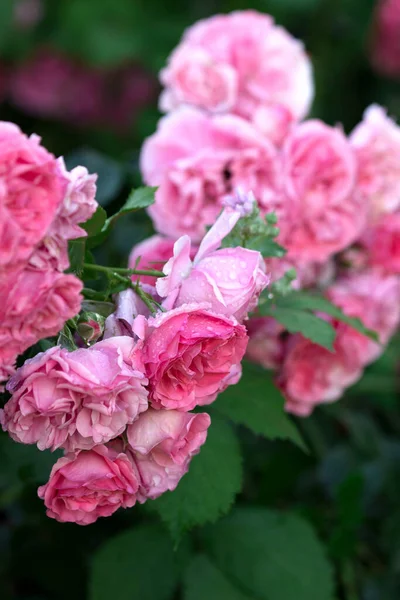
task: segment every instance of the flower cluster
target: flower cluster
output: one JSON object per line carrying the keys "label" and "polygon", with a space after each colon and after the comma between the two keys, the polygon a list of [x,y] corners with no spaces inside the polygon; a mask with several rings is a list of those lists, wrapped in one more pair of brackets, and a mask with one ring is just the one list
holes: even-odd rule
{"label": "flower cluster", "polygon": [[94,198],[96,190],[96,175],[89,175],[85,167],[77,167],[68,173],[62,160],[57,160],[42,146],[37,136],[26,137],[14,124],[0,121],[0,285],[2,292],[2,303],[0,309],[0,381],[4,381],[13,371],[16,357],[40,339],[58,334],[64,323],[80,311],[82,282],[73,275],[62,272],[69,267],[68,250],[68,240],[85,236],[85,231],[78,226],[85,221],[96,211],[97,204]]}
{"label": "flower cluster", "polygon": [[243,322],[269,281],[261,255],[256,251],[239,248],[220,248],[222,239],[232,230],[243,212],[234,206],[226,208],[204,238],[194,255],[188,236],[181,237],[169,250],[162,243],[159,250],[173,256],[164,265],[164,276],[142,286],[153,301],[154,311],[142,300],[135,286],[119,293],[116,299],[116,309],[106,320],[102,340],[70,352],[63,348],[55,346],[27,361],[8,382],[7,388],[11,395],[0,415],[3,428],[17,442],[37,445],[40,450],[64,448],[66,454],[54,466],[48,483],[39,489],[39,496],[44,499],[49,517],[88,525],[101,516],[108,516],[120,507],[130,507],[174,489],[188,469],[190,461],[205,441],[210,421],[208,413],[190,413],[196,407],[210,404],[228,386],[237,382],[241,375],[241,362],[249,340]]}
{"label": "flower cluster", "polygon": [[[339,126],[332,127],[316,119],[305,120],[313,95],[312,68],[302,45],[274,23],[271,17],[252,11],[241,11],[200,21],[188,30],[161,73],[161,82],[165,85],[160,104],[167,115],[161,119],[156,133],[146,140],[141,153],[141,169],[146,183],[158,186],[155,204],[148,209],[158,235],[134,248],[131,265],[140,254],[143,264],[162,263],[173,239],[183,235],[185,240],[176,251],[176,269],[168,263],[169,280],[158,282],[159,295],[167,290],[189,303],[200,288],[206,296],[211,289],[219,291],[224,304],[214,301],[215,308],[220,311],[230,304],[229,294],[239,280],[245,290],[256,266],[248,264],[238,280],[227,249],[225,266],[217,284],[211,271],[214,260],[201,257],[201,246],[191,268],[189,238],[196,244],[237,187],[254,194],[262,214],[275,212],[280,230],[278,241],[288,251],[284,258],[270,258],[265,261],[273,283],[290,268],[296,268],[295,288],[317,288],[342,309],[347,316],[361,318],[366,326],[378,333],[381,344],[375,343],[348,325],[326,316],[337,333],[334,352],[322,349],[299,334],[291,335],[270,317],[253,317],[247,324],[250,337],[247,357],[277,371],[277,382],[286,397],[286,409],[298,415],[308,415],[316,404],[337,400],[346,388],[360,377],[365,366],[376,358],[398,326],[400,315],[400,129],[379,106],[373,105],[366,110],[363,120],[348,137]],[[236,298],[235,314],[241,316],[240,301]]]}

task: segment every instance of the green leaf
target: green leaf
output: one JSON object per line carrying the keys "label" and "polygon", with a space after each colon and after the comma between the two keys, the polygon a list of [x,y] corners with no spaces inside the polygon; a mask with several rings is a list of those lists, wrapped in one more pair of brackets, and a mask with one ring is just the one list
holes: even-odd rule
{"label": "green leaf", "polygon": [[305,444],[294,423],[284,411],[284,398],[273,382],[272,374],[258,366],[244,362],[242,378],[237,385],[231,386],[219,396],[214,406],[219,411],[236,423],[245,425],[256,434],[262,435],[269,439],[286,439],[291,441],[301,448],[306,450]]}
{"label": "green leaf", "polygon": [[306,338],[317,344],[330,350],[333,350],[333,345],[335,338],[335,331],[329,323],[311,313],[301,309],[281,307],[276,305],[260,304],[259,309],[261,314],[267,316],[271,316],[284,326],[290,333],[300,333]]}
{"label": "green leaf", "polygon": [[187,570],[184,577],[184,600],[256,600],[244,594],[220,572],[205,555],[198,555],[194,557]]}
{"label": "green leaf", "polygon": [[264,258],[282,257],[286,255],[286,250],[276,242],[274,240],[266,238],[262,236],[256,236],[250,240],[247,244],[247,248],[259,251]]}
{"label": "green leaf", "polygon": [[80,226],[87,232],[89,238],[99,233],[102,229],[105,223],[107,218],[107,214],[105,210],[99,205],[97,209],[90,219]]}
{"label": "green leaf", "polygon": [[57,345],[69,351],[73,351],[77,349],[77,347],[73,338],[71,331],[67,325],[66,326],[65,324],[63,329],[60,333],[57,339]]}
{"label": "green leaf", "polygon": [[183,478],[174,492],[165,494],[156,500],[153,505],[169,529],[173,538],[177,541],[185,530],[194,526],[214,521],[229,510],[234,501],[236,494],[240,491],[242,482],[242,465],[239,444],[236,436],[229,424],[213,416],[206,443],[202,448],[199,455],[194,457],[191,463],[189,471]]}
{"label": "green leaf", "polygon": [[82,276],[85,253],[86,238],[80,238],[75,240],[69,241],[68,248],[69,259],[70,263],[70,267],[67,271],[75,273],[78,277]]}
{"label": "green leaf", "polygon": [[115,306],[113,303],[109,302],[93,300],[84,300],[82,303],[82,311],[96,313],[106,318],[115,311]]}
{"label": "green leaf", "polygon": [[89,584],[89,600],[129,599],[134,600],[172,600],[178,581],[179,574],[178,555],[174,551],[169,536],[158,527],[153,525],[147,525],[138,527],[126,531],[107,541],[97,552],[92,561]]}
{"label": "green leaf", "polygon": [[299,291],[278,299],[277,300],[277,305],[283,308],[305,309],[305,310],[322,312],[334,317],[334,318],[351,326],[359,332],[367,336],[375,341],[379,341],[377,333],[365,327],[360,319],[347,316],[341,309],[333,304],[327,299],[321,296]]}
{"label": "green leaf", "polygon": [[96,236],[89,240],[90,247],[94,247],[102,243],[106,239],[115,223],[121,216],[136,212],[153,204],[155,200],[155,190],[158,188],[152,187],[141,187],[131,192],[126,202],[118,212],[110,217],[106,220],[102,229]]}
{"label": "green leaf", "polygon": [[331,568],[325,556],[325,551],[308,522],[293,514],[275,512],[260,508],[237,509],[238,510],[212,527],[207,528],[205,535],[206,548],[216,566],[222,573],[245,593],[252,595],[259,600],[332,600],[334,588]]}

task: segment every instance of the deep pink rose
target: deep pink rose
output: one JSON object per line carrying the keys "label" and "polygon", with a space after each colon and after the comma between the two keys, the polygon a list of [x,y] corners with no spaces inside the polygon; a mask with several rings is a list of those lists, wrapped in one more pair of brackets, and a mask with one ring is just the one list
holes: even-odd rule
{"label": "deep pink rose", "polygon": [[[162,270],[165,264],[173,255],[174,239],[164,237],[159,235],[153,235],[133,247],[129,257],[129,268],[135,268],[145,270],[147,269]],[[156,282],[156,277],[139,275],[141,276],[132,275],[132,280],[135,281],[139,279],[141,283],[149,284],[154,286]],[[191,258],[193,258],[197,250],[197,246],[191,247]]]}
{"label": "deep pink rose", "polygon": [[123,432],[128,424],[133,422],[139,414],[147,409],[147,381],[143,373],[140,358],[137,354],[134,340],[128,336],[113,338],[97,343],[89,348],[69,352],[56,346],[26,362],[7,385],[13,396],[5,406],[1,417],[3,429],[8,431],[12,438],[23,443],[36,443],[41,450],[48,448],[54,449],[62,447],[72,451],[76,449],[89,449],[98,444],[104,443],[116,437]]}
{"label": "deep pink rose", "polygon": [[337,336],[334,345],[334,353],[304,338],[299,334],[290,337],[282,367],[278,377],[278,384],[286,398],[285,410],[299,416],[308,416],[318,404],[330,402],[340,399],[346,388],[352,385],[362,376],[363,368],[361,357],[368,343],[367,339],[346,325],[338,325],[336,332]]}
{"label": "deep pink rose", "polygon": [[284,338],[282,335],[284,332],[284,327],[272,318],[268,317],[255,317],[250,319],[246,324],[249,340],[246,352],[246,357],[251,361],[259,364],[266,369],[276,370],[282,364],[284,353]]}
{"label": "deep pink rose", "polygon": [[82,298],[80,293],[82,289],[82,282],[72,274],[65,274],[51,270],[41,271],[29,268],[16,275],[2,280],[2,304],[0,308],[0,357],[2,347],[7,346],[11,337],[19,354],[42,338],[54,336],[60,331],[67,320],[73,317],[79,312]]}
{"label": "deep pink rose", "polygon": [[154,499],[166,491],[175,489],[180,479],[187,471],[192,457],[199,452],[207,437],[207,431],[211,421],[209,415],[205,413],[197,414],[187,413],[174,410],[157,410],[149,409],[138,418],[127,430],[129,445],[139,472],[141,481],[139,491],[143,499],[148,498]]}
{"label": "deep pink rose", "polygon": [[350,141],[355,151],[359,165],[359,182],[358,186],[369,209],[371,221],[386,213],[390,213],[400,208],[400,127],[396,125],[394,121],[387,116],[383,108],[377,105],[371,105],[364,113],[363,120],[353,131],[350,137]]}
{"label": "deep pink rose", "polygon": [[145,142],[141,156],[141,168],[145,182],[149,185],[160,186],[156,193],[156,202],[148,209],[158,231],[175,239],[187,233],[195,243],[200,241],[206,231],[206,227],[214,222],[222,207],[224,199],[238,187],[247,192],[252,191],[263,210],[273,210],[279,202],[280,176],[280,165],[276,148],[250,124],[237,116],[229,115],[211,117],[193,109],[183,108],[160,120],[158,131]]}
{"label": "deep pink rose", "polygon": [[23,264],[32,253],[35,247],[46,234],[63,200],[67,183],[62,174],[55,158],[40,145],[40,139],[36,136],[26,137],[17,126],[6,122],[0,122],[0,161],[2,166],[0,177],[0,270],[6,267]]}
{"label": "deep pink rose", "polygon": [[373,39],[371,55],[371,62],[378,72],[389,77],[400,78],[400,4],[399,0],[379,0],[375,12]]}
{"label": "deep pink rose", "polygon": [[379,338],[380,344],[376,343],[368,338],[359,334],[366,342],[361,360],[364,365],[376,360],[383,351],[385,346],[400,324],[400,279],[393,275],[387,275],[378,270],[371,269],[358,273],[350,273],[340,279],[326,291],[329,299],[338,306],[349,316],[361,319],[365,326],[376,332]]}
{"label": "deep pink rose", "polygon": [[52,469],[48,483],[38,488],[38,496],[44,500],[48,516],[62,522],[73,522],[83,526],[93,523],[100,517],[106,517],[111,515],[119,508],[129,508],[135,505],[138,488],[138,475],[133,463],[124,453],[119,453],[101,444],[89,451],[82,451],[75,454],[70,453],[56,462]]}
{"label": "deep pink rose", "polygon": [[166,298],[163,304],[167,309],[185,304],[209,302],[213,312],[235,317],[241,322],[256,305],[261,291],[267,286],[269,279],[265,272],[265,263],[259,252],[239,247],[218,249],[223,239],[235,227],[241,212],[226,207],[220,216],[203,239],[193,261],[191,259],[191,243],[188,235],[178,239],[174,246],[174,255],[163,268],[166,277],[158,279],[156,286],[159,295]]}
{"label": "deep pink rose", "polygon": [[[357,168],[354,152],[341,131],[316,120],[311,120],[296,126],[285,142],[283,149],[284,171],[284,185],[287,198],[284,218],[286,225],[285,230],[281,230],[280,242],[289,250],[288,257],[300,262],[305,261],[325,262],[330,256],[344,248],[356,239],[364,226],[367,208],[355,188]],[[279,228],[282,222],[278,221]]]}
{"label": "deep pink rose", "polygon": [[369,264],[375,267],[381,268],[389,274],[395,274],[400,275],[400,211],[396,213],[383,216],[376,225],[366,230],[361,239],[362,245],[367,254]]}
{"label": "deep pink rose", "polygon": [[149,319],[149,332],[144,343],[143,360],[149,380],[150,399],[153,407],[189,411],[197,405],[209,404],[232,382],[230,378],[233,371],[237,382],[237,371],[246,349],[248,339],[245,328],[234,319],[215,314],[200,305],[186,305]]}
{"label": "deep pink rose", "polygon": [[289,111],[292,119],[301,119],[307,114],[314,95],[311,64],[304,50],[302,43],[296,40],[284,29],[275,25],[271,17],[251,10],[234,12],[227,15],[219,15],[200,21],[186,31],[179,45],[169,58],[168,65],[161,73],[161,82],[167,87],[161,98],[161,108],[166,111],[173,110],[181,104],[188,104],[210,111],[230,111],[250,120],[259,107],[281,107]]}

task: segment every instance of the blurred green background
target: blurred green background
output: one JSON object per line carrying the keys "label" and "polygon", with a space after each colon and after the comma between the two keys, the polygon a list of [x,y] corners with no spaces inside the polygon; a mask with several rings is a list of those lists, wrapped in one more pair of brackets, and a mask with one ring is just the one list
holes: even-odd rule
{"label": "blurred green background", "polygon": [[[400,82],[379,76],[369,65],[375,0],[259,0],[249,3],[232,0],[63,0],[0,0],[0,119],[15,121],[26,132],[41,135],[44,145],[56,155],[65,155],[69,168],[81,163],[99,174],[99,201],[111,214],[121,205],[132,185],[139,184],[138,158],[142,140],[155,130],[157,120],[158,72],[186,27],[197,20],[219,12],[250,8],[269,13],[305,44],[314,65],[316,96],[311,115],[332,124],[341,123],[347,132],[360,120],[364,110],[372,101],[384,105],[394,117],[400,116]],[[336,590],[332,600],[394,600],[400,597],[400,343],[396,338],[389,349],[340,403],[318,409],[312,417],[297,423],[312,450],[308,454],[286,441],[268,441],[239,427],[240,441],[244,455],[244,487],[236,505],[288,510],[307,519],[315,528],[333,566]],[[179,584],[193,547],[202,550],[208,535],[198,531],[181,541],[176,554],[174,544],[148,506],[134,508],[84,528],[47,519],[36,493],[37,484],[46,481],[55,456],[12,443],[5,434],[0,434],[0,600],[102,600],[112,595],[114,600],[215,600],[294,600],[304,599],[300,589],[298,595],[245,596],[223,586],[212,596],[206,585],[216,576],[204,561],[191,566],[200,580],[192,587]],[[132,245],[153,231],[145,214],[119,222],[107,246],[99,250],[98,258],[106,264],[124,265]],[[287,538],[288,555],[281,560],[301,561],[301,547],[293,537]],[[100,551],[117,533],[133,530],[132,538]],[[261,380],[252,392],[264,398],[268,383]],[[230,538],[222,528],[214,535]],[[251,561],[248,567],[249,578],[254,575]]]}

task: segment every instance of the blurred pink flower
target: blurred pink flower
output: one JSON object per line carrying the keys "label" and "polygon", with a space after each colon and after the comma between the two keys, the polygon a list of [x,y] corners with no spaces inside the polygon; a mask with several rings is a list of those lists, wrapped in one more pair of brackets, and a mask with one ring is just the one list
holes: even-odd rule
{"label": "blurred pink flower", "polygon": [[278,323],[275,319],[268,317],[253,317],[248,320],[246,324],[249,340],[246,352],[246,358],[253,362],[258,363],[266,369],[277,370],[282,363],[284,354],[284,338],[282,335],[285,331],[283,326]]}
{"label": "blurred pink flower", "polygon": [[101,445],[89,451],[82,451],[75,454],[68,454],[56,462],[52,469],[48,483],[38,488],[38,496],[44,500],[48,516],[62,522],[73,522],[83,526],[93,523],[100,517],[106,517],[112,514],[119,508],[129,508],[134,506],[139,485],[138,474],[132,461],[123,453],[118,453],[114,449]]}
{"label": "blurred pink flower", "polygon": [[357,125],[350,136],[350,142],[355,151],[359,167],[359,179],[358,186],[362,194],[364,203],[368,206],[370,220],[373,222],[383,214],[392,212],[400,208],[400,127],[391,119],[387,115],[384,109],[377,105],[371,105],[364,113],[362,122]]}
{"label": "blurred pink flower", "polygon": [[146,385],[147,381],[142,371],[143,367],[131,337],[116,337],[97,343],[89,348],[69,352],[57,346],[25,362],[8,383],[7,389],[13,394],[1,413],[2,427],[17,441],[28,444],[37,443],[38,448],[42,450],[49,448],[53,450],[62,447],[68,450],[89,449],[98,444],[105,443],[121,434],[148,406]]}
{"label": "blurred pink flower", "polygon": [[161,97],[160,106],[163,111],[174,110],[183,103],[213,112],[229,111],[252,121],[258,109],[265,108],[275,111],[286,110],[291,121],[304,118],[310,107],[314,93],[311,64],[301,43],[295,39],[284,29],[275,25],[272,17],[250,10],[218,15],[198,22],[186,31],[181,42],[171,55],[167,66],[161,73],[160,78],[166,89]]}
{"label": "blurred pink flower", "polygon": [[400,0],[378,0],[374,15],[373,32],[373,37],[371,51],[371,62],[377,71],[386,76],[396,78],[400,77]]}
{"label": "blurred pink flower", "polygon": [[239,187],[245,192],[252,191],[262,210],[273,210],[280,201],[280,166],[276,148],[249,123],[237,116],[229,115],[211,117],[193,109],[183,108],[161,119],[157,132],[144,143],[141,156],[141,169],[146,184],[160,186],[156,193],[156,202],[148,210],[158,231],[173,238],[188,234],[195,243],[204,236],[207,226],[214,222],[222,207],[225,198]]}
{"label": "blurred pink flower", "polygon": [[163,408],[189,411],[197,405],[209,404],[229,385],[237,382],[240,375],[240,364],[246,349],[248,339],[245,328],[234,319],[210,312],[206,306],[196,304],[183,306],[149,319],[149,331],[143,347],[143,360],[149,380],[150,400],[153,408]]}
{"label": "blurred pink flower", "polygon": [[386,273],[400,275],[400,211],[396,213],[385,215],[376,225],[366,230],[361,239],[362,246],[366,253],[368,262],[371,266],[382,268]]}

